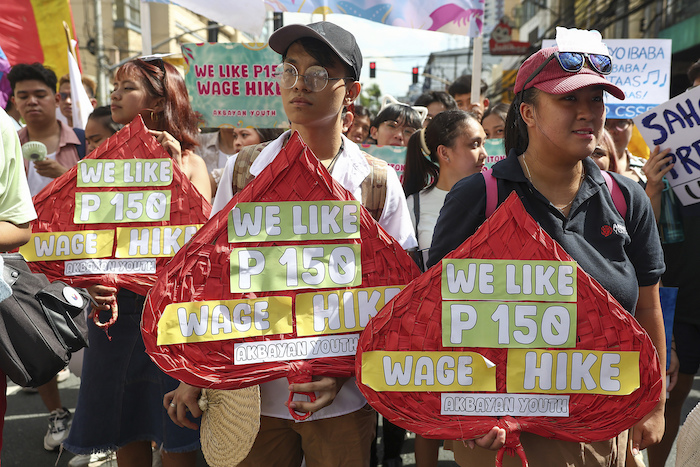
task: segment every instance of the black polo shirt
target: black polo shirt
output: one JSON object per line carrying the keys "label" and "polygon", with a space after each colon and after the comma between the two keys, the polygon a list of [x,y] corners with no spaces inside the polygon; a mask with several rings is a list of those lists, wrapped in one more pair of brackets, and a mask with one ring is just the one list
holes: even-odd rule
{"label": "black polo shirt", "polygon": [[[626,177],[612,173],[627,202],[627,218],[623,220],[617,209],[598,166],[589,158],[583,161],[586,175],[566,217],[535,189],[524,174],[515,152],[511,151],[507,157],[493,166],[493,176],[497,179],[499,204],[513,191],[518,194],[527,211],[549,235],[561,245],[582,268],[612,294],[625,309],[633,313],[638,296],[638,286],[656,285],[665,268],[662,251],[654,216],[649,199],[638,183]],[[458,182],[447,196],[434,230],[428,266],[432,266],[465,241],[485,221],[486,189],[482,174],[475,174]]]}

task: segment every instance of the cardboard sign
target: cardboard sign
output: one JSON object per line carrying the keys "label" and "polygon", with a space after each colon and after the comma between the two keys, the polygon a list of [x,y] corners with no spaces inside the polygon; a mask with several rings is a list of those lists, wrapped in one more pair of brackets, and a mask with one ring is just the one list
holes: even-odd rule
{"label": "cardboard sign", "polygon": [[361,150],[375,157],[386,161],[389,165],[395,169],[400,181],[403,181],[403,175],[406,159],[406,147],[400,146],[379,146],[371,144],[360,144]]}
{"label": "cardboard sign", "polygon": [[[612,73],[605,78],[625,92],[625,100],[621,101],[607,93],[605,94],[606,118],[621,119],[633,118],[668,100],[670,95],[671,57],[671,39],[604,39],[613,61]],[[542,46],[544,48],[556,45],[555,40],[544,40]]]}
{"label": "cardboard sign", "polygon": [[52,280],[60,279],[78,286],[87,286],[98,283],[123,287],[145,296],[163,266],[192,238],[200,226],[207,220],[211,206],[194,187],[161,145],[152,137],[139,115],[135,120],[111,137],[69,171],[54,181],[33,198],[38,217],[33,226],[32,238],[20,250],[34,272],[44,273]]}
{"label": "cardboard sign", "polygon": [[483,168],[490,168],[497,162],[504,159],[507,156],[505,152],[505,140],[502,138],[493,138],[484,140],[484,147],[487,154],[487,158]]}
{"label": "cardboard sign", "polygon": [[696,128],[700,125],[700,88],[694,88],[650,110],[634,119],[635,124],[651,149],[657,146],[663,149],[671,148],[671,155],[674,166],[665,177],[684,206],[700,202],[700,139]]}
{"label": "cardboard sign", "polygon": [[201,115],[204,127],[223,127],[286,128],[288,123],[280,95],[280,88],[273,74],[277,65],[281,62],[280,56],[265,44],[197,43],[199,44],[182,44],[182,51],[186,64],[185,82],[192,102],[192,108]]}
{"label": "cardboard sign", "polygon": [[506,445],[515,447],[521,430],[547,437],[572,441],[603,441],[630,427],[655,407],[661,392],[661,371],[653,344],[640,325],[543,230],[527,212],[514,192],[470,238],[402,291],[370,321],[360,338],[356,364],[358,386],[370,404],[391,422],[433,439],[471,439],[486,434],[494,425],[507,429]]}
{"label": "cardboard sign", "polygon": [[143,318],[143,334],[147,351],[159,367],[176,378],[196,386],[223,389],[241,388],[286,376],[295,377],[302,373],[310,380],[311,374],[345,376],[352,375],[359,333],[379,310],[419,273],[415,264],[396,241],[385,233],[368,212],[328,172],[303,142],[296,132],[274,160],[201,229],[161,275],[146,302]]}

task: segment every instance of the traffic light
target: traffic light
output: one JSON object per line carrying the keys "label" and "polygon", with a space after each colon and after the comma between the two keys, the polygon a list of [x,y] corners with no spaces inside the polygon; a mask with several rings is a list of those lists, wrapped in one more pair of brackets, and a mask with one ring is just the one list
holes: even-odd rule
{"label": "traffic light", "polygon": [[376,78],[376,62],[370,62],[370,78]]}
{"label": "traffic light", "polygon": [[419,68],[417,67],[413,67],[412,72],[412,82],[413,84],[417,84],[418,82],[418,72]]}

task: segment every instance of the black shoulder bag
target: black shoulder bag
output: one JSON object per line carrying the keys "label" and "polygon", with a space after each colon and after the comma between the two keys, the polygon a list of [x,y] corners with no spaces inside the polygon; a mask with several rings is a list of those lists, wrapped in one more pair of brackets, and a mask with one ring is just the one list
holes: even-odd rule
{"label": "black shoulder bag", "polygon": [[45,275],[31,273],[22,255],[18,253],[1,254],[4,261],[3,278],[12,290],[12,295],[0,302],[0,368],[15,383],[24,387],[37,387],[48,382],[69,362],[71,353],[88,346],[86,311],[90,303],[90,297],[86,290],[74,288],[60,281],[50,283]]}

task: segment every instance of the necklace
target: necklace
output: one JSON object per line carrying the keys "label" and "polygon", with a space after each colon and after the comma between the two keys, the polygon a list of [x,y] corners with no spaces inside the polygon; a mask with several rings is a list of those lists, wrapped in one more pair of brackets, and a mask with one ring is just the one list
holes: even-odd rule
{"label": "necklace", "polygon": [[[585,170],[582,170],[581,175],[579,181],[579,186],[573,198],[567,203],[563,206],[559,207],[550,202],[555,208],[563,214],[563,211],[571,205],[575,199],[582,184],[585,174]],[[531,176],[530,170],[528,166],[526,160],[526,156],[524,152],[522,157],[523,163],[527,172],[527,177],[530,182],[535,189],[541,193],[541,191],[535,186]]]}
{"label": "necklace", "polygon": [[332,174],[332,171],[337,160],[339,156],[343,151],[344,147],[344,142],[341,142],[341,145],[338,151],[331,161],[326,167],[328,172]]}

